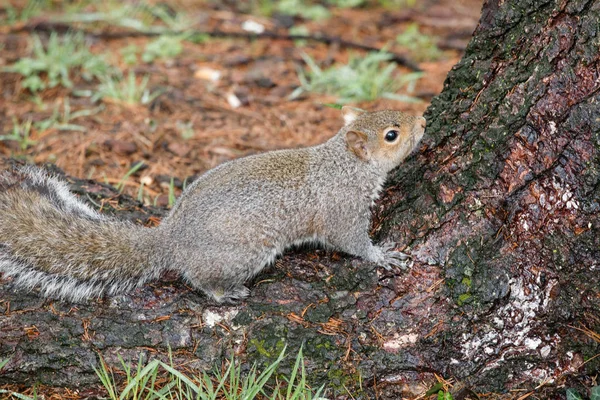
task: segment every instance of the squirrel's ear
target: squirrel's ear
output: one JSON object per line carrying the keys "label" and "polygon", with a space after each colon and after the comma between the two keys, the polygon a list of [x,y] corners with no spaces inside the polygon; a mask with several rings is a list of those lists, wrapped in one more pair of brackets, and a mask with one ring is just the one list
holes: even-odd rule
{"label": "squirrel's ear", "polygon": [[349,150],[353,152],[357,157],[365,161],[369,160],[369,150],[367,144],[367,137],[364,133],[355,131],[348,131],[346,134],[346,142]]}
{"label": "squirrel's ear", "polygon": [[351,123],[360,115],[366,111],[358,108],[347,106],[343,106],[341,109],[343,118],[345,123],[345,125],[347,125]]}

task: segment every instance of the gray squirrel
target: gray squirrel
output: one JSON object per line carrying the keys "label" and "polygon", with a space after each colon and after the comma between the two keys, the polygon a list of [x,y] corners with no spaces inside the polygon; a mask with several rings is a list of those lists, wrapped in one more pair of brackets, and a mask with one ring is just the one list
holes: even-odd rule
{"label": "gray squirrel", "polygon": [[0,272],[13,279],[15,286],[27,289],[39,288],[42,295],[74,301],[126,292],[160,276],[163,271],[174,270],[188,283],[220,303],[238,301],[250,295],[245,282],[256,275],[288,247],[303,243],[318,243],[362,258],[383,267],[406,266],[408,256],[387,246],[374,246],[368,234],[372,204],[378,197],[388,173],[405,159],[417,145],[424,133],[425,119],[390,110],[370,112],[343,106],[344,127],[325,143],[308,148],[281,150],[254,155],[227,162],[205,173],[188,187],[158,227],[147,228],[98,213],[70,192],[65,182],[37,167],[28,166],[0,173]]}

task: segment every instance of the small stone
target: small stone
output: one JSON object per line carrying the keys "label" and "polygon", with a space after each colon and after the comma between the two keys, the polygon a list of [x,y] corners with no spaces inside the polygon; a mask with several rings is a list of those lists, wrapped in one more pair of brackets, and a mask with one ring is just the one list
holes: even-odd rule
{"label": "small stone", "polygon": [[194,72],[194,77],[198,79],[212,81],[210,82],[215,82],[219,80],[221,76],[221,72],[215,69],[210,68],[206,67],[202,67],[198,69],[197,69],[195,73]]}
{"label": "small stone", "polygon": [[145,184],[143,185],[148,186],[152,184],[153,182],[153,180],[151,176],[144,176],[140,179],[140,183]]}
{"label": "small stone", "polygon": [[259,34],[264,33],[265,29],[264,25],[252,20],[247,20],[242,23],[242,29],[248,32]]}
{"label": "small stone", "polygon": [[233,93],[229,92],[226,96],[227,101],[230,106],[235,109],[240,107],[242,104],[242,103],[238,97]]}

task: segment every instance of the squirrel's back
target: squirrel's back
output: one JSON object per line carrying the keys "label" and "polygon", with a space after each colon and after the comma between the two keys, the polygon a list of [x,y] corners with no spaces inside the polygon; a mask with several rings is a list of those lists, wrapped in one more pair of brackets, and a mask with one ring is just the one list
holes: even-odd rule
{"label": "squirrel's back", "polygon": [[118,221],[98,213],[86,205],[69,192],[67,185],[55,177],[35,167],[26,167],[0,173],[0,270],[5,276],[13,278],[15,285],[29,289],[39,287],[43,295],[76,300],[128,290],[158,276],[160,270],[153,256],[152,235],[154,229],[142,228],[130,223]]}

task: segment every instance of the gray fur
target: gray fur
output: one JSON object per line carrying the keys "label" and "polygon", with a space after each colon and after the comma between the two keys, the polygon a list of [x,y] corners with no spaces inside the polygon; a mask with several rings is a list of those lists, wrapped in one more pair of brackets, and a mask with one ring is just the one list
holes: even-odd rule
{"label": "gray fur", "polygon": [[97,212],[83,203],[75,196],[71,193],[66,183],[55,176],[49,174],[45,171],[33,166],[26,166],[20,170],[28,178],[22,182],[22,188],[28,190],[35,190],[50,200],[52,204],[66,213],[76,214],[82,217],[95,220],[105,220],[105,216]]}
{"label": "gray fur", "polygon": [[[158,228],[143,228],[101,215],[84,204],[69,192],[65,183],[35,167],[28,167],[18,171],[19,179],[0,174],[0,272],[14,278],[15,284],[26,289],[37,287],[47,296],[76,300],[130,290],[158,276],[166,269],[177,270],[189,284],[220,302],[230,302],[248,297],[249,291],[243,284],[257,274],[287,248],[300,243],[318,243],[374,262],[385,267],[407,265],[407,256],[390,248],[374,246],[369,238],[370,208],[380,192],[388,172],[402,161],[415,147],[423,134],[424,120],[393,111],[367,113],[356,109],[344,109],[344,118],[347,123],[335,137],[320,145],[303,149],[275,151],[231,161],[209,171],[189,186]],[[402,132],[396,143],[385,143],[382,138],[390,127]],[[357,132],[358,143],[348,142],[347,133]]]}
{"label": "gray fur", "polygon": [[14,280],[14,284],[29,290],[37,287],[44,296],[76,301],[100,296],[105,293],[113,294],[133,289],[147,281],[158,277],[164,264],[160,265],[160,254],[152,256],[155,229],[147,229],[128,223],[115,220],[98,213],[86,205],[69,192],[66,183],[36,167],[30,166],[7,172],[0,175],[0,187],[9,186],[0,193],[0,272]]}

